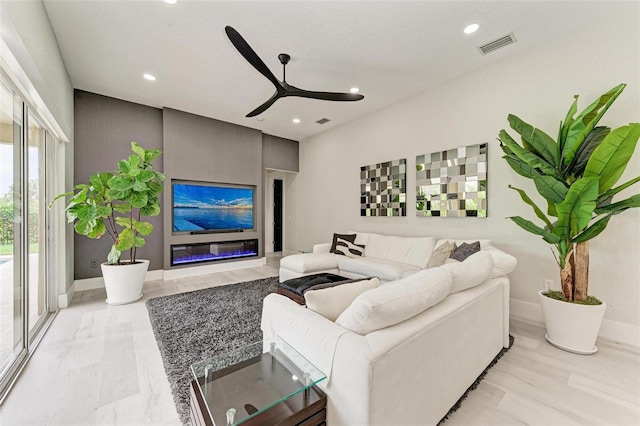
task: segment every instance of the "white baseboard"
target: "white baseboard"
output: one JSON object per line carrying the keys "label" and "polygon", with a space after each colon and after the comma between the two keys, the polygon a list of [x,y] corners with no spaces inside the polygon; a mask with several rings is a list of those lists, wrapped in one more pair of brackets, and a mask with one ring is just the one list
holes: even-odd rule
{"label": "white baseboard", "polygon": [[67,308],[71,302],[72,298],[75,293],[75,283],[74,283],[69,287],[71,288],[67,289],[66,293],[60,294],[58,296],[58,307],[61,308]]}
{"label": "white baseboard", "polygon": [[251,259],[233,262],[228,262],[216,264],[196,266],[189,267],[164,271],[164,280],[168,280],[188,277],[228,271],[249,268],[264,266],[266,263],[266,257],[255,259]]}
{"label": "white baseboard", "polygon": [[[604,319],[599,332],[599,337],[606,338],[618,342],[640,347],[640,327],[615,321]],[[522,301],[514,299],[510,299],[510,316],[512,319],[519,320],[544,326],[544,320],[541,305],[534,303]]]}
{"label": "white baseboard", "polygon": [[[74,280],[72,287],[76,291],[83,291],[101,288],[104,288],[104,281],[102,277],[95,277],[84,279]],[[163,270],[152,270],[146,272],[145,278],[145,282],[150,281],[163,280]]]}

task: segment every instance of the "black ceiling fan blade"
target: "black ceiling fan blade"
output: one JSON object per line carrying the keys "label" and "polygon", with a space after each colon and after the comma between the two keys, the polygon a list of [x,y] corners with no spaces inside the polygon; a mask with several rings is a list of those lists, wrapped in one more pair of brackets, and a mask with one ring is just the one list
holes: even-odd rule
{"label": "black ceiling fan blade", "polygon": [[258,71],[273,83],[276,87],[280,87],[280,82],[269,69],[241,35],[236,30],[230,26],[226,26],[225,31],[228,37],[234,46],[245,59]]}
{"label": "black ceiling fan blade", "polygon": [[315,99],[333,101],[358,101],[364,99],[364,96],[360,94],[348,93],[328,92],[310,91],[301,89],[291,86],[286,88],[285,96],[294,96]]}
{"label": "black ceiling fan blade", "polygon": [[282,96],[277,90],[270,98],[257,108],[252,111],[248,114],[247,113],[246,117],[252,117],[256,116],[260,114],[269,108],[277,100]]}

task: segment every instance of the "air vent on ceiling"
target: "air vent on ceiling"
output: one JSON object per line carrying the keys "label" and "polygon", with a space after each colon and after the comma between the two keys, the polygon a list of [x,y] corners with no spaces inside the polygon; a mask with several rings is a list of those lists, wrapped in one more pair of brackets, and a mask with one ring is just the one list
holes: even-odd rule
{"label": "air vent on ceiling", "polygon": [[480,46],[478,46],[478,50],[480,51],[482,55],[486,55],[486,54],[513,43],[517,41],[512,31],[511,33]]}
{"label": "air vent on ceiling", "polygon": [[322,125],[332,120],[325,118],[323,118],[315,122],[318,124]]}

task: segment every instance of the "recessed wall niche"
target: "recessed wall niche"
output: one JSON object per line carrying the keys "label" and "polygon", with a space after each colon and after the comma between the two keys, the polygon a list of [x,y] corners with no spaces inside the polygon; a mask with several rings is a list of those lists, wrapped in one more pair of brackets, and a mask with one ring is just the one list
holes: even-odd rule
{"label": "recessed wall niche", "polygon": [[422,155],[416,157],[416,200],[417,216],[421,217],[425,216],[430,217],[436,216],[443,217],[487,217],[487,143],[467,146],[449,150]]}
{"label": "recessed wall niche", "polygon": [[361,188],[361,216],[406,216],[406,159],[390,161],[360,167]]}

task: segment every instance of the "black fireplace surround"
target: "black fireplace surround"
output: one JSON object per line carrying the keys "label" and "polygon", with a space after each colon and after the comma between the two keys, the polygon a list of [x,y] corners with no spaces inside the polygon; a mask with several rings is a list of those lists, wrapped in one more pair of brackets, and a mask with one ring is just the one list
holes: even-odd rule
{"label": "black fireplace surround", "polygon": [[250,239],[248,240],[241,240],[203,243],[194,243],[171,245],[171,266],[179,266],[184,265],[206,263],[215,261],[251,257],[258,255],[258,239]]}

